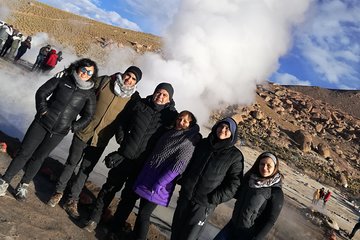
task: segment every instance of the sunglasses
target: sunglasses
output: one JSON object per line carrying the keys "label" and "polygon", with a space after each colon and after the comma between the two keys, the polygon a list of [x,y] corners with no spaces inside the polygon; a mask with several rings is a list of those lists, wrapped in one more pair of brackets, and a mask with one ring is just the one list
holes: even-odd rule
{"label": "sunglasses", "polygon": [[80,70],[84,75],[86,73],[90,78],[93,74],[93,71],[92,70],[88,70],[84,67],[83,66]]}

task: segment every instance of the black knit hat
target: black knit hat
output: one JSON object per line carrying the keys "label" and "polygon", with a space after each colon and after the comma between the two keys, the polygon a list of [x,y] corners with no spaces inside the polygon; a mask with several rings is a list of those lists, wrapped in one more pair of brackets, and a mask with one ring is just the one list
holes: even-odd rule
{"label": "black knit hat", "polygon": [[157,86],[154,92],[155,92],[160,89],[163,89],[167,91],[169,95],[169,98],[172,99],[174,92],[174,90],[171,84],[170,83],[166,83],[164,82],[162,83],[161,83],[158,85]]}
{"label": "black knit hat", "polygon": [[129,72],[133,73],[136,77],[136,81],[137,83],[141,80],[142,76],[142,72],[138,67],[134,66],[130,66],[124,73],[124,74]]}

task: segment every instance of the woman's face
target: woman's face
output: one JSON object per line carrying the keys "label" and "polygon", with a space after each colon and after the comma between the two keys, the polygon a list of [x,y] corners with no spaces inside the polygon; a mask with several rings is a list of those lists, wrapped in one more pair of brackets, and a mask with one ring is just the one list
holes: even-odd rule
{"label": "woman's face", "polygon": [[90,79],[94,73],[94,66],[88,66],[90,67],[85,66],[80,68],[79,68],[77,72],[77,73],[79,77],[82,81],[86,81]]}
{"label": "woman's face", "polygon": [[269,157],[267,157],[262,159],[261,158],[259,165],[259,171],[262,177],[268,177],[272,175],[275,169],[275,164],[273,160]]}
{"label": "woman's face", "polygon": [[226,123],[220,123],[216,129],[216,133],[218,138],[221,140],[223,140],[231,137],[231,133],[230,128]]}
{"label": "woman's face", "polygon": [[175,129],[178,130],[184,130],[188,129],[192,120],[189,115],[186,114],[184,115],[179,116],[176,120],[176,124]]}

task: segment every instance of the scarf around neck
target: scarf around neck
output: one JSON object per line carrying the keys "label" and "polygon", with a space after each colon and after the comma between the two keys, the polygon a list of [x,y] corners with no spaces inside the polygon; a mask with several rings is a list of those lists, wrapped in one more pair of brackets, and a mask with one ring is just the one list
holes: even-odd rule
{"label": "scarf around neck", "polygon": [[122,76],[120,73],[118,73],[113,77],[115,77],[114,90],[115,95],[116,95],[123,98],[127,98],[131,97],[131,96],[136,90],[136,84],[133,86],[126,86],[123,81]]}
{"label": "scarf around neck", "polygon": [[75,84],[78,85],[76,86],[83,90],[89,90],[89,89],[93,88],[94,84],[94,82],[92,81],[84,81],[80,79],[80,78],[76,72],[77,71],[73,71],[72,76],[73,76],[75,80]]}
{"label": "scarf around neck", "polygon": [[255,174],[251,174],[250,176],[249,183],[249,187],[254,188],[261,188],[270,187],[276,185],[280,185],[281,180],[281,176],[279,172],[272,177],[270,178],[264,178],[260,177]]}

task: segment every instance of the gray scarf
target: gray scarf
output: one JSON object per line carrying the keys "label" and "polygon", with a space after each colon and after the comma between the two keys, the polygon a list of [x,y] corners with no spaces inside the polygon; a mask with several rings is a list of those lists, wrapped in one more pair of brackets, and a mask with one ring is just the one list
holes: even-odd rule
{"label": "gray scarf", "polygon": [[85,81],[81,80],[79,76],[76,72],[77,71],[73,71],[73,73],[72,74],[75,80],[75,82],[77,86],[78,87],[83,90],[88,90],[92,88],[93,88],[94,84],[94,82],[92,81]]}
{"label": "gray scarf", "polygon": [[279,172],[272,177],[270,178],[263,178],[259,177],[255,174],[251,174],[250,176],[249,183],[249,187],[254,188],[259,188],[270,187],[281,182],[281,176]]}
{"label": "gray scarf", "polygon": [[114,91],[116,95],[123,98],[127,98],[131,97],[131,96],[136,90],[136,85],[131,87],[132,86],[126,86],[123,81],[122,76],[119,72],[115,77],[116,78],[114,86]]}

